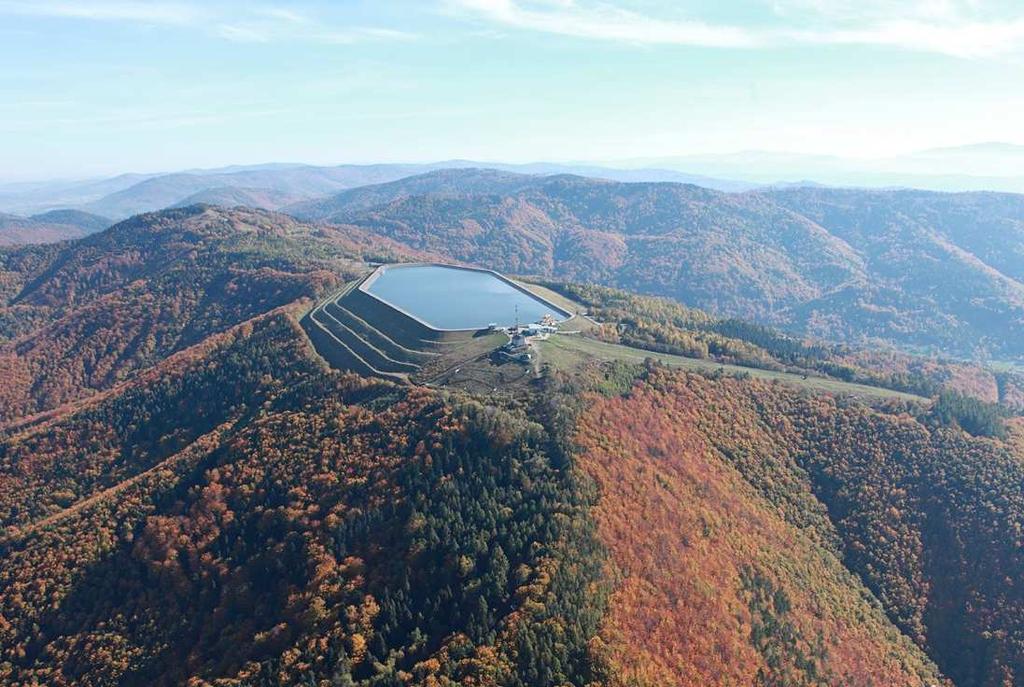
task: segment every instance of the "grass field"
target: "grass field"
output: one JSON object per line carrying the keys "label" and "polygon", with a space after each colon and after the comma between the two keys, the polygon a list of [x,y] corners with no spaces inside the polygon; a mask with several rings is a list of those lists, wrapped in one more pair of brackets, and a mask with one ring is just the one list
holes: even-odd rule
{"label": "grass field", "polygon": [[607,360],[642,361],[648,358],[653,358],[667,365],[695,371],[706,372],[720,370],[732,375],[747,374],[755,378],[778,381],[818,391],[876,399],[898,399],[921,402],[929,402],[926,398],[912,394],[860,384],[849,383],[827,378],[766,370],[718,363],[713,361],[653,352],[599,341],[581,336],[555,336],[539,344],[542,361],[564,369],[571,369],[591,357]]}
{"label": "grass field", "polygon": [[467,365],[478,358],[484,357],[508,341],[509,337],[501,331],[479,336],[457,345],[453,345],[436,358],[424,366],[420,372],[414,375],[414,379],[425,383],[429,383],[436,378],[447,378],[446,371]]}
{"label": "grass field", "polygon": [[586,311],[586,307],[569,299],[553,290],[543,286],[525,281],[516,280],[518,283],[528,290],[571,314],[573,314]]}

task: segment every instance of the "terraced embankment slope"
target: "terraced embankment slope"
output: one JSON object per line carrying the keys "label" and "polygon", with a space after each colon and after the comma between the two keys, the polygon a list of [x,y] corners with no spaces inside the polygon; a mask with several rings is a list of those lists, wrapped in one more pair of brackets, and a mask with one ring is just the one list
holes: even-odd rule
{"label": "terraced embankment slope", "polygon": [[365,278],[351,283],[313,308],[302,320],[302,324],[319,354],[334,368],[405,382],[424,367],[446,355],[455,353],[481,333],[470,330],[436,330],[360,289]]}
{"label": "terraced embankment slope", "polygon": [[[357,288],[360,280],[349,284],[339,292],[318,304],[303,318],[302,324],[318,352],[334,368],[351,370],[360,374],[387,378],[397,381],[407,381],[410,374],[419,370],[423,363],[436,354],[428,351],[411,348],[393,339],[364,318],[379,320],[382,313],[372,313],[373,304],[362,304],[359,298],[348,298],[354,293],[360,293]],[[397,338],[407,343],[411,342],[405,331],[390,327],[392,335],[399,331]],[[360,315],[349,309],[352,302],[364,307],[353,307]],[[386,306],[378,302],[376,308],[382,312]]]}

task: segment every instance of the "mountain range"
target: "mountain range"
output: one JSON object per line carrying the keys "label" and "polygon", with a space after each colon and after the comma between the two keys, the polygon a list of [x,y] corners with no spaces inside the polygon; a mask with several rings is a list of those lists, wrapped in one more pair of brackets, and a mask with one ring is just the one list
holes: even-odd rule
{"label": "mountain range", "polygon": [[[337,168],[275,165],[163,176],[137,181],[90,204],[115,216],[132,209],[201,204],[278,209],[305,221],[342,225],[391,240],[407,248],[516,273],[598,283],[671,298],[721,315],[744,318],[819,339],[973,358],[1020,359],[1024,271],[1021,196],[987,192],[952,194],[900,189],[847,189],[801,186],[722,191],[674,181],[620,181],[549,172],[528,174],[490,168],[454,167],[413,174],[420,168],[387,165]],[[85,235],[111,222],[81,211],[52,212],[27,218],[4,216],[0,240],[10,243],[53,241]]]}
{"label": "mountain range", "polygon": [[844,158],[840,156],[752,150],[734,153],[640,158],[604,162],[608,166],[625,168],[644,167],[685,170],[691,173],[725,177],[763,185],[824,185],[854,187],[901,187],[940,191],[996,191],[1024,193],[1024,146],[995,141],[968,145],[929,149],[910,153],[885,157]]}
{"label": "mountain range", "polygon": [[763,151],[616,160],[602,163],[587,162],[514,164],[463,160],[451,160],[432,163],[319,166],[277,163],[144,174],[123,174],[112,178],[78,181],[28,182],[0,184],[0,212],[27,215],[58,209],[78,209],[116,219],[194,201],[231,200],[228,189],[237,189],[244,195],[235,197],[269,210],[304,200],[310,200],[356,186],[387,182],[440,169],[487,168],[523,174],[544,175],[570,174],[624,182],[665,182],[688,183],[722,191],[739,192],[767,186],[783,188],[792,186],[901,187],[943,191],[991,191],[1024,192],[1024,146],[995,142],[919,151],[894,157],[851,159],[832,156]]}
{"label": "mountain range", "polygon": [[696,183],[724,190],[740,190],[752,188],[753,184],[656,169],[636,169],[624,170],[588,165],[567,165],[543,163],[522,165],[490,164],[454,160],[439,163],[415,164],[344,165],[328,167],[293,164],[273,164],[231,167],[164,174],[125,174],[108,180],[0,185],[0,211],[16,213],[37,213],[54,209],[73,208],[118,219],[145,212],[197,202],[244,200],[264,209],[275,209],[288,203],[317,198],[348,188],[390,181],[439,169],[475,167],[483,166],[529,174],[573,173],[625,181],[670,181]]}

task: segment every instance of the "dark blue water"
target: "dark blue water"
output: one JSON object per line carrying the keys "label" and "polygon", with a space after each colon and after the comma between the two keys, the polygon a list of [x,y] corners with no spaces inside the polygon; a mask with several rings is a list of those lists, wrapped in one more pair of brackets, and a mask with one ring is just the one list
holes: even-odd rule
{"label": "dark blue water", "polygon": [[366,289],[369,293],[417,317],[437,329],[482,329],[492,322],[502,326],[509,326],[515,323],[517,305],[519,323],[526,324],[538,321],[547,313],[559,320],[565,319],[565,314],[488,273],[431,265],[393,268],[388,268]]}

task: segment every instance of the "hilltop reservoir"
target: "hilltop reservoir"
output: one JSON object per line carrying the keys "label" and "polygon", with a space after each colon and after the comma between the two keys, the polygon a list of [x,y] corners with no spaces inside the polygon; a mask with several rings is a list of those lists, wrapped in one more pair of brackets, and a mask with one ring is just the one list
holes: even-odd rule
{"label": "hilltop reservoir", "polygon": [[512,281],[492,271],[433,264],[381,266],[358,287],[394,308],[436,330],[480,330],[492,325],[507,327],[551,319],[559,322],[571,316],[552,304],[538,297]]}
{"label": "hilltop reservoir", "polygon": [[[522,285],[493,271],[448,265],[419,263],[383,265],[317,304],[301,321],[317,351],[332,367],[402,381],[425,383],[445,377],[447,369],[457,372],[474,360],[478,387],[489,389],[529,375],[533,343],[557,332],[560,325],[576,315]],[[508,363],[524,363],[517,372]]]}

